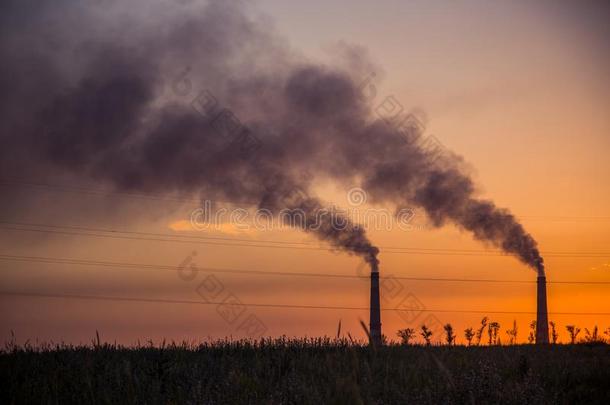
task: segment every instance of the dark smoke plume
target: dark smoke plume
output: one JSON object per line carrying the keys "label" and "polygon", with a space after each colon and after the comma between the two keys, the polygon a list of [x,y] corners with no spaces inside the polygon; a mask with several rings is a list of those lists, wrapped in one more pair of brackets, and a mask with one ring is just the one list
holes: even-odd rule
{"label": "dark smoke plume", "polygon": [[[5,0],[0,7],[0,155],[2,176],[47,179],[67,173],[113,185],[120,189],[172,193],[196,193],[212,198],[248,203],[253,201],[275,213],[286,207],[307,213],[303,230],[310,230],[315,211],[324,208],[300,174],[307,171],[317,178],[331,178],[346,185],[359,181],[374,203],[398,207],[415,204],[423,208],[435,226],[449,222],[472,233],[475,238],[501,248],[542,273],[544,267],[535,241],[509,212],[477,197],[475,188],[458,156],[445,152],[440,158],[418,144],[418,131],[405,132],[376,119],[359,87],[371,64],[358,48],[340,47],[347,63],[335,67],[310,63],[268,29],[269,21],[250,12],[240,1],[214,1],[202,6],[177,2],[106,2]],[[376,270],[378,250],[369,242],[364,231],[335,212],[311,232],[340,249],[363,257]],[[201,107],[211,94],[221,107],[229,108],[262,147],[245,151],[230,126],[218,125],[217,114],[206,116],[194,111],[193,105]],[[337,219],[347,221],[343,230],[331,225]]]}

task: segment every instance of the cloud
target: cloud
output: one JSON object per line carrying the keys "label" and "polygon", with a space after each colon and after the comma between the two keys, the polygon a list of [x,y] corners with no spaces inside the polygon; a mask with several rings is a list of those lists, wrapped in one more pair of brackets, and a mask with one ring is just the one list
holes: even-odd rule
{"label": "cloud", "polygon": [[[360,91],[358,79],[371,64],[364,52],[356,47],[345,53],[349,58],[346,64],[324,65],[306,61],[288,48],[287,44],[238,1],[216,1],[171,12],[154,2],[149,13],[105,14],[97,7],[71,0],[35,7],[33,2],[8,1],[3,7],[3,22],[7,22],[1,42],[0,82],[5,90],[0,96],[1,139],[0,166],[3,172],[43,178],[66,174],[98,181],[121,190],[184,194],[205,193],[206,197],[252,205],[276,214],[285,208],[305,215],[295,227],[309,232],[338,249],[360,256],[375,269],[378,251],[361,228],[335,212],[325,218],[317,228],[309,226],[327,205],[313,194],[310,185],[321,177],[345,184],[359,183],[374,203],[398,207],[415,205],[424,209],[436,227],[450,222],[472,233],[475,238],[503,249],[539,271],[544,268],[535,241],[508,211],[477,197],[475,185],[462,165],[462,159],[446,149],[440,157],[437,150],[421,143],[422,129],[411,122],[378,120]],[[334,225],[339,221],[347,224],[341,229]]]}

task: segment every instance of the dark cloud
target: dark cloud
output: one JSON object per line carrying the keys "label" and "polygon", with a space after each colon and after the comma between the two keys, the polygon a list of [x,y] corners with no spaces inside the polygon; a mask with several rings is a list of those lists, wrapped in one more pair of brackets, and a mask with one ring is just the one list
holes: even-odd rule
{"label": "dark cloud", "polygon": [[[365,231],[334,212],[315,227],[309,226],[324,204],[310,192],[311,180],[303,172],[347,183],[359,181],[375,203],[397,206],[416,204],[424,209],[437,227],[449,221],[513,255],[534,268],[543,269],[535,242],[510,213],[476,197],[476,190],[458,157],[448,152],[440,157],[418,144],[418,131],[405,133],[375,119],[357,81],[371,64],[361,49],[339,45],[348,59],[344,65],[326,66],[306,62],[268,29],[264,19],[253,18],[238,1],[213,1],[201,7],[174,5],[176,11],[160,13],[150,21],[137,18],[137,12],[114,15],[111,20],[97,7],[72,0],[34,7],[33,2],[7,1],[2,7],[3,32],[0,69],[1,167],[3,174],[17,173],[44,178],[68,174],[113,185],[117,189],[160,192],[201,193],[213,198],[257,204],[275,214],[286,208],[306,213],[301,227],[337,248],[364,258],[374,269],[378,251],[366,237]],[[217,104],[213,114],[199,114],[191,103],[207,89]],[[248,149],[237,141],[247,128],[247,139],[255,139],[263,147]],[[332,225],[338,221],[347,224],[341,230]],[[223,124],[218,117],[231,118]]]}

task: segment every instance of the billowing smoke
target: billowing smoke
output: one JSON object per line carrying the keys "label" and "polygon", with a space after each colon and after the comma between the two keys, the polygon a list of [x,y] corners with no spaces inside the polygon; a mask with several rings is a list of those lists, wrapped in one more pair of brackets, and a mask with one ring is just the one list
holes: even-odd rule
{"label": "billowing smoke", "polygon": [[371,63],[361,50],[344,45],[338,47],[346,62],[335,67],[313,63],[299,55],[269,29],[268,19],[257,16],[239,1],[213,1],[203,5],[180,2],[91,2],[71,1],[43,2],[7,0],[0,7],[0,138],[0,168],[3,174],[17,173],[26,178],[47,178],[66,173],[108,183],[120,189],[175,193],[199,193],[207,197],[245,203],[258,202],[258,206],[277,214],[285,208],[306,214],[298,226],[341,250],[362,256],[376,271],[378,251],[366,237],[365,231],[334,211],[313,227],[315,213],[325,206],[311,191],[311,179],[303,179],[302,173],[350,185],[359,182],[375,204],[422,207],[436,227],[450,222],[472,233],[475,238],[505,250],[542,274],[543,263],[534,240],[509,212],[479,198],[460,157],[446,151],[441,157],[420,145],[420,131],[387,124],[376,118],[359,87]]}

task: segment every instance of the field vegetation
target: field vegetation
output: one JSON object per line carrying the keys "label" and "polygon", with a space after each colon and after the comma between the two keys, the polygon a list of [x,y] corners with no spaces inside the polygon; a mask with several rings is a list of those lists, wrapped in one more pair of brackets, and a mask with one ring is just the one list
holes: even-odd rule
{"label": "field vegetation", "polygon": [[[64,344],[38,346],[7,344],[0,356],[0,401],[4,404],[33,403],[118,403],[176,404],[181,403],[215,404],[228,403],[251,404],[378,404],[431,403],[456,404],[470,403],[537,404],[610,403],[610,345],[597,341],[576,344],[522,345],[494,345],[499,338],[494,325],[485,321],[492,327],[485,337],[480,330],[469,328],[467,345],[456,345],[453,328],[446,328],[445,345],[431,343],[428,328],[419,330],[424,344],[413,344],[416,334],[414,329],[397,332],[402,340],[377,347],[345,338],[226,340],[198,344],[182,343],[136,345],[132,347],[101,343],[98,336],[90,345],[75,346]],[[591,340],[595,330],[588,335]]]}

